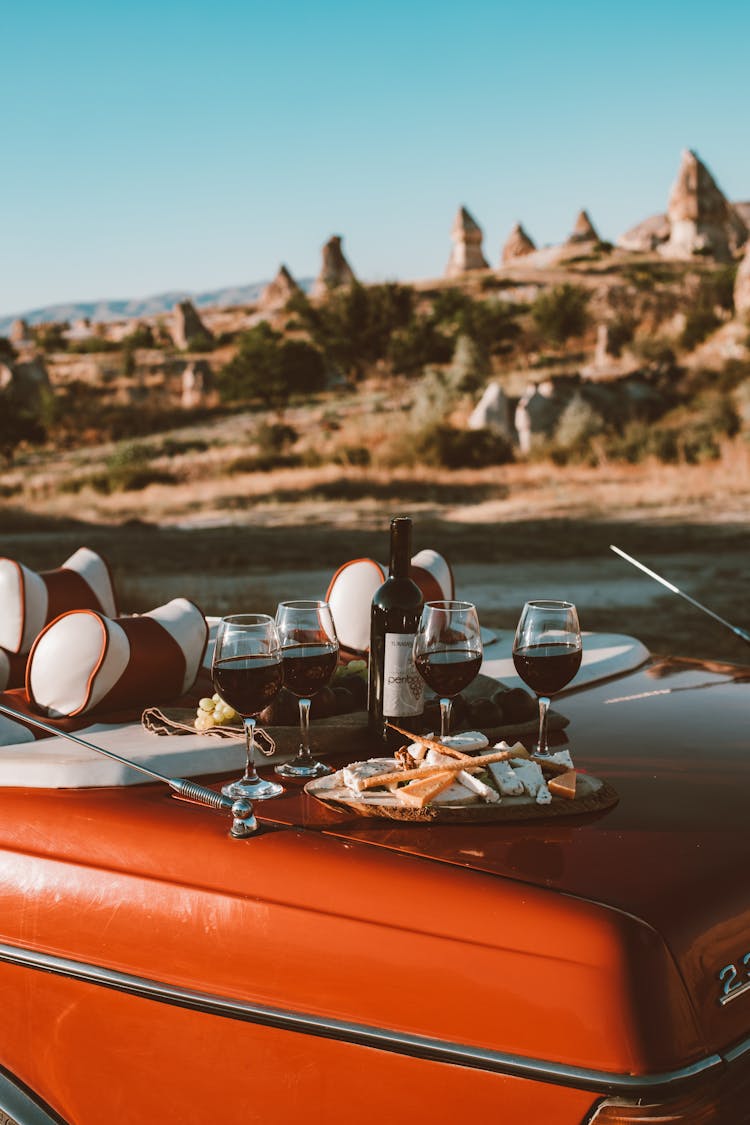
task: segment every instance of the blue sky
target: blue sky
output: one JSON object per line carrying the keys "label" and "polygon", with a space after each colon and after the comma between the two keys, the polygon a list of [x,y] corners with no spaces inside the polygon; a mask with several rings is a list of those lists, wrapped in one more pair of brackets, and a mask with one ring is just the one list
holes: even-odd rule
{"label": "blue sky", "polygon": [[685,146],[697,150],[730,198],[750,200],[750,4],[736,0],[591,3],[389,0],[374,4],[302,0],[127,3],[41,2],[7,8],[2,17],[3,65],[0,69],[0,136],[4,160],[0,182],[0,315],[58,301],[142,296],[173,288],[197,290],[267,279],[283,260],[298,278],[317,273],[321,246],[332,233],[342,233],[348,259],[362,280],[414,279],[441,275],[450,251],[450,227],[458,204],[466,204],[485,232],[485,254],[494,265],[512,223],[520,219],[539,246],[564,239],[581,207],[586,207],[603,237],[612,239],[665,204]]}

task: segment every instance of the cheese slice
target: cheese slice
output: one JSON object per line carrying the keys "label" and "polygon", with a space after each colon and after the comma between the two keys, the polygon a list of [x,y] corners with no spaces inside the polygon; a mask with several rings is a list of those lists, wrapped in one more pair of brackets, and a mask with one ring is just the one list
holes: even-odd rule
{"label": "cheese slice", "polygon": [[455,775],[451,772],[446,771],[423,779],[412,780],[408,785],[395,789],[394,793],[397,799],[414,808],[422,808],[445,789],[452,785]]}
{"label": "cheese slice", "polygon": [[565,773],[557,776],[548,781],[548,789],[553,795],[572,800],[576,795],[576,779],[577,775],[575,770],[570,770]]}

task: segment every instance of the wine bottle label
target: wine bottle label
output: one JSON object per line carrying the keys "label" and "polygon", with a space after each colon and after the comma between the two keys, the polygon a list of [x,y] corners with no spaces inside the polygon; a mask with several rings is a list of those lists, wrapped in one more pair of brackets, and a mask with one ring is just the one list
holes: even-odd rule
{"label": "wine bottle label", "polygon": [[414,634],[385,633],[383,692],[383,716],[388,717],[397,717],[421,715],[423,711],[423,682],[416,669],[413,657]]}

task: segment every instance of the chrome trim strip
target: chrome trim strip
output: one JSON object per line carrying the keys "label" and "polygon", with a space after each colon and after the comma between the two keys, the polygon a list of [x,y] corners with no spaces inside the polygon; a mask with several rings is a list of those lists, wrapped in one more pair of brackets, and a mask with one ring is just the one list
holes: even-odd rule
{"label": "chrome trim strip", "polygon": [[750,979],[747,982],[730,990],[729,992],[722,995],[719,1000],[719,1003],[723,1006],[745,993],[750,991]]}
{"label": "chrome trim strip", "polygon": [[724,1052],[724,1058],[728,1064],[732,1064],[742,1059],[746,1056],[750,1057],[750,1038],[747,1038]]}
{"label": "chrome trim strip", "polygon": [[604,1093],[627,1094],[673,1092],[674,1087],[721,1069],[726,1065],[720,1055],[712,1054],[690,1065],[673,1071],[641,1076],[588,1069],[535,1058],[513,1055],[459,1043],[288,1010],[274,1008],[188,989],[94,965],[0,943],[0,961],[89,983],[148,999],[235,1020],[341,1041],[407,1056]]}
{"label": "chrome trim strip", "polygon": [[8,1072],[0,1069],[0,1110],[20,1125],[66,1125],[57,1113],[37,1099],[33,1093],[25,1088],[21,1082]]}

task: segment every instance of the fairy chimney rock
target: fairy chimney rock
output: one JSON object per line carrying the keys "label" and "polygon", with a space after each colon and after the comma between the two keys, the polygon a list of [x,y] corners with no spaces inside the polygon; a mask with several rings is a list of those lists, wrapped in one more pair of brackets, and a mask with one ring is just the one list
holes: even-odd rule
{"label": "fairy chimney rock", "polygon": [[30,340],[31,335],[28,324],[23,318],[17,318],[12,322],[9,333],[9,339],[12,344],[22,344]]}
{"label": "fairy chimney rock", "polygon": [[501,256],[501,265],[535,252],[536,246],[519,221],[514,225],[502,249]]}
{"label": "fairy chimney rock", "polygon": [[729,260],[748,237],[747,227],[721,191],[707,168],[693,151],[687,150],[683,152],[681,164],[669,198],[667,214],[671,234],[662,249],[666,256],[684,258],[697,254],[708,255],[721,260]]}
{"label": "fairy chimney rock", "polygon": [[260,297],[258,306],[261,311],[270,311],[283,308],[294,294],[301,291],[299,286],[285,265],[282,264],[275,277],[264,289]]}
{"label": "fairy chimney rock", "polygon": [[581,210],[578,215],[572,231],[567,239],[567,243],[592,242],[600,241],[598,234],[585,210]]}
{"label": "fairy chimney rock", "polygon": [[331,291],[355,283],[356,278],[342,251],[342,237],[334,234],[322,248],[322,260],[321,269],[312,287],[311,295],[318,298],[323,297]]}
{"label": "fairy chimney rock", "polygon": [[734,292],[734,302],[736,315],[746,320],[750,319],[750,242],[748,242],[747,248],[738,270],[735,281]]}
{"label": "fairy chimney rock", "polygon": [[482,250],[483,233],[479,226],[463,205],[458,211],[451,232],[451,238],[454,245],[445,272],[445,276],[450,277],[458,276],[470,270],[488,268],[488,263],[484,257]]}
{"label": "fairy chimney rock", "polygon": [[178,303],[174,310],[172,319],[171,332],[175,345],[182,350],[188,348],[190,341],[199,336],[212,338],[212,334],[205,326],[191,300],[187,299]]}

